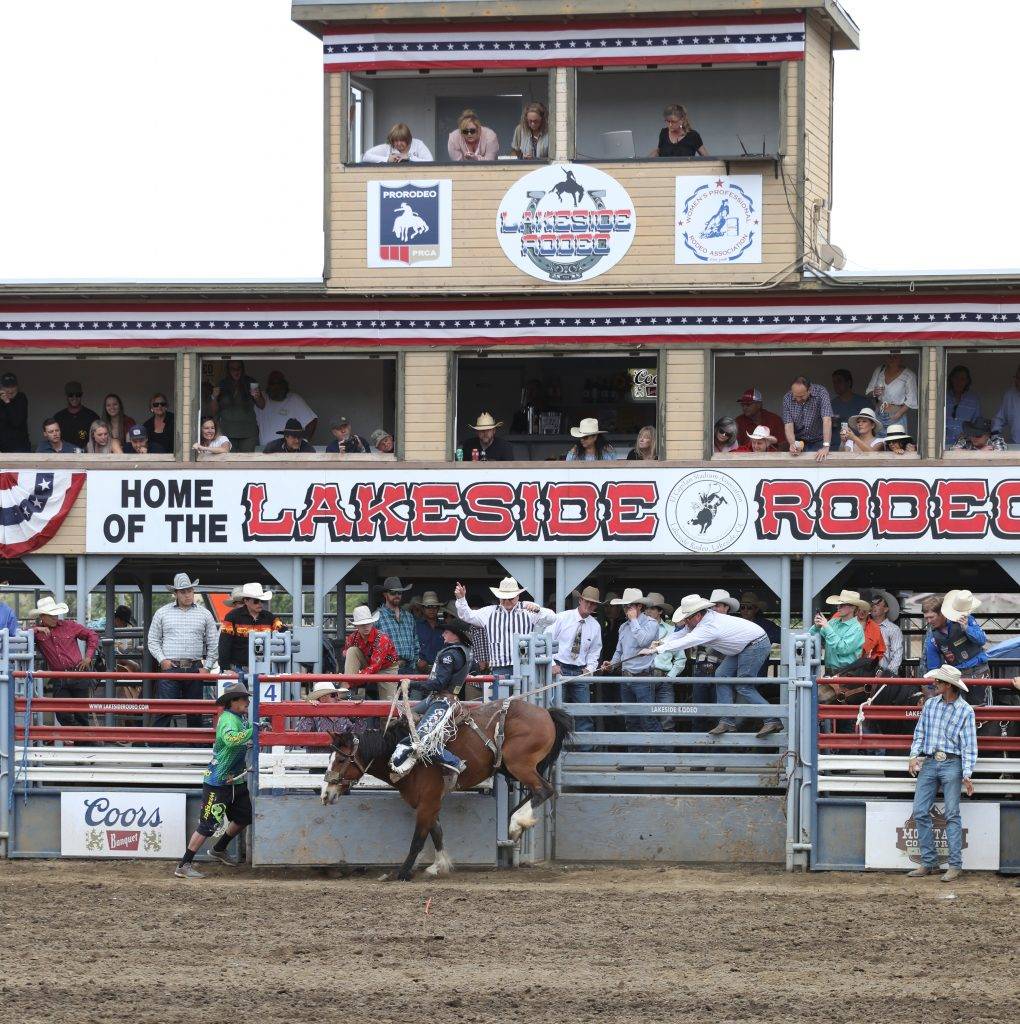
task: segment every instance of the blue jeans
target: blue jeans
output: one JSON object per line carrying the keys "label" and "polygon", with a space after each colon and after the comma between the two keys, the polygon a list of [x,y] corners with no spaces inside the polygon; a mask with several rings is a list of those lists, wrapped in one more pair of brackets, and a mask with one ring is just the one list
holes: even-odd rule
{"label": "blue jeans", "polygon": [[[771,644],[767,637],[763,636],[742,651],[737,654],[728,656],[721,662],[717,670],[717,676],[724,677],[757,678],[762,671],[771,650]],[[734,691],[748,703],[769,706],[769,702],[760,694],[754,684],[715,683],[717,703],[730,704],[734,703]],[[737,721],[735,717],[721,717],[720,723],[735,727]],[[778,718],[770,718],[763,721],[763,725],[769,722],[781,723]]]}
{"label": "blue jeans", "polygon": [[[591,703],[591,689],[589,677],[579,678],[584,670],[582,666],[570,665],[556,662],[560,669],[560,677],[566,679],[574,679],[575,681],[564,683],[561,688],[562,699],[566,703]],[[573,732],[578,733],[595,731],[594,719],[586,716],[573,716]],[[591,746],[576,745],[574,749],[581,751],[588,751],[593,750]]]}
{"label": "blue jeans", "polygon": [[[675,678],[664,675],[663,670],[653,669],[652,674],[662,677],[653,686],[654,703],[659,705],[676,704]],[[671,717],[661,717],[663,731],[675,731],[675,719]]]}
{"label": "blue jeans", "polygon": [[[716,685],[711,683],[692,683],[691,688],[691,702],[697,705],[717,703],[716,696]],[[696,732],[707,731],[710,727],[710,719],[698,717],[691,720],[691,730]]]}
{"label": "blue jeans", "polygon": [[[158,679],[155,686],[155,699],[199,700],[204,699],[205,679],[197,679],[193,681]],[[152,717],[151,726],[155,728],[171,728],[173,716],[169,714],[162,714]],[[190,728],[201,728],[203,715],[186,715],[186,725]],[[200,662],[186,669],[174,666],[170,671],[177,673],[199,673]]]}
{"label": "blue jeans", "polygon": [[951,756],[941,763],[933,758],[924,758],[918,777],[913,806],[913,815],[917,829],[918,840],[923,866],[937,869],[938,862],[931,815],[931,808],[935,801],[940,784],[943,791],[950,867],[962,868],[962,830],[960,808],[962,781],[962,763],[959,757]]}
{"label": "blue jeans", "polygon": [[[621,703],[656,704],[655,693],[655,682],[620,682],[621,698]],[[653,715],[625,715],[626,731],[635,731],[661,733],[663,729],[661,718]],[[622,672],[623,677],[630,673]],[[644,748],[634,748],[640,751]]]}

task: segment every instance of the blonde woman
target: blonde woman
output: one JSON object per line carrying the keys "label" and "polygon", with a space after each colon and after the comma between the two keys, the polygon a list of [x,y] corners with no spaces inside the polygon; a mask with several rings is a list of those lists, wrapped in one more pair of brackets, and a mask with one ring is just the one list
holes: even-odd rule
{"label": "blonde woman", "polygon": [[228,454],[232,447],[230,440],[225,435],[221,434],[217,420],[211,416],[207,416],[202,419],[200,429],[200,440],[193,445],[193,450],[198,453],[200,458]]}
{"label": "blonde woman", "polygon": [[87,454],[123,454],[123,448],[119,441],[112,437],[109,426],[104,420],[98,419],[91,424],[89,431],[89,438],[85,448]]}
{"label": "blonde woman", "polygon": [[467,109],[460,116],[457,127],[448,137],[448,152],[450,160],[455,162],[472,161],[496,161],[499,153],[499,142],[496,133],[491,129],[483,126],[473,110]]}
{"label": "blonde woman", "polygon": [[844,449],[848,452],[857,453],[876,453],[885,450],[885,439],[878,436],[879,421],[874,411],[869,408],[864,408],[857,415],[850,417],[849,421],[841,429],[841,437]]}
{"label": "blonde woman", "polygon": [[532,102],[525,107],[521,121],[516,127],[511,146],[511,152],[517,159],[540,160],[547,159],[549,154],[548,113],[546,106],[540,102]]}
{"label": "blonde woman", "polygon": [[678,104],[672,104],[664,107],[663,116],[665,125],[660,131],[657,147],[650,154],[656,157],[679,157],[708,156],[701,135],[692,127],[686,108]]}
{"label": "blonde woman", "polygon": [[627,455],[627,460],[657,460],[656,447],[657,434],[654,426],[645,426],[640,429],[633,448]]}
{"label": "blonde woman", "polygon": [[414,138],[408,125],[404,123],[396,123],[388,132],[385,143],[369,148],[362,157],[362,162],[373,163],[430,162],[434,159],[429,149],[421,140]]}

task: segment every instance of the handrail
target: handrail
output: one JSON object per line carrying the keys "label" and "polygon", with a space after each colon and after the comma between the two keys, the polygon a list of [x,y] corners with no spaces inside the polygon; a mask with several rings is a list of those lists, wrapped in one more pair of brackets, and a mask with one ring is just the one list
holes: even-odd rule
{"label": "handrail", "polygon": [[[924,677],[883,677],[861,676],[820,676],[815,679],[816,684],[840,685],[844,686],[879,685],[910,685],[921,686],[932,685],[932,681],[925,681]],[[962,681],[967,685],[1013,687],[1015,677],[1000,678],[982,677],[963,677]]]}

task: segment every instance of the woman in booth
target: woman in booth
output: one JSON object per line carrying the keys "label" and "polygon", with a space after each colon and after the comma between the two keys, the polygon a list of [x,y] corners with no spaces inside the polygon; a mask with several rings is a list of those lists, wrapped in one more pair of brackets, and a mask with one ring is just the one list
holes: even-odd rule
{"label": "woman in booth", "polygon": [[663,114],[665,125],[660,131],[657,146],[650,155],[657,157],[678,157],[709,156],[700,135],[692,126],[686,109],[680,104],[672,104],[665,107]]}
{"label": "woman in booth", "polygon": [[173,454],[175,449],[175,435],[174,414],[169,411],[167,397],[161,393],[155,393],[152,398],[150,404],[151,416],[143,425],[148,441],[148,454]]}
{"label": "woman in booth", "polygon": [[109,425],[100,418],[91,424],[89,432],[89,440],[85,447],[85,452],[89,454],[123,454],[122,444],[112,436]]}
{"label": "woman in booth", "polygon": [[878,436],[879,422],[873,410],[864,407],[861,412],[851,418],[841,429],[841,438],[844,448],[847,452],[868,454],[882,452],[885,448],[885,439]]}
{"label": "woman in booth", "polygon": [[362,162],[369,163],[430,162],[434,159],[429,149],[421,140],[414,138],[408,124],[398,123],[392,126],[386,137],[386,142],[370,148],[362,156]]}
{"label": "woman in booth", "polygon": [[549,159],[548,110],[542,102],[532,102],[525,107],[521,121],[515,129],[511,147],[512,154],[518,159],[537,160]]}
{"label": "woman in booth", "polygon": [[201,419],[200,432],[200,440],[193,445],[193,450],[197,453],[199,458],[228,454],[231,450],[232,446],[229,438],[220,432],[219,425],[215,417],[206,416]]}
{"label": "woman in booth", "polygon": [[599,428],[598,420],[594,418],[583,418],[578,427],[570,428],[570,433],[578,442],[565,454],[565,461],[616,461],[621,457],[611,443],[605,437],[606,431]]}
{"label": "woman in booth", "polygon": [[491,129],[483,126],[473,110],[467,108],[460,116],[457,127],[448,137],[448,152],[450,160],[455,162],[470,161],[496,161],[499,153],[499,142],[496,133]]}
{"label": "woman in booth", "polygon": [[628,461],[639,460],[657,460],[656,447],[656,429],[653,425],[640,428],[633,448],[626,457]]}
{"label": "woman in booth", "polygon": [[885,363],[875,369],[868,384],[866,393],[874,398],[877,404],[876,409],[879,420],[886,428],[895,424],[907,429],[907,415],[909,410],[916,410],[918,406],[918,385],[916,373],[905,366],[902,356],[899,352],[891,352]]}
{"label": "woman in booth", "polygon": [[719,418],[715,423],[713,431],[713,452],[718,453],[727,453],[738,449],[738,428],[736,422],[732,417],[725,416]]}
{"label": "woman in booth", "polygon": [[128,430],[135,425],[135,420],[125,414],[122,401],[117,394],[111,393],[104,397],[102,418],[108,426],[111,438],[123,445],[126,439]]}

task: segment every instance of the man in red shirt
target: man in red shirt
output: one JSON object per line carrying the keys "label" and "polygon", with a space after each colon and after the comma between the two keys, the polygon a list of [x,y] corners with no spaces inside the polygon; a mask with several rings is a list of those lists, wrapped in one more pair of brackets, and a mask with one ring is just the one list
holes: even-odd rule
{"label": "man in red shirt", "polygon": [[[43,655],[49,671],[73,670],[88,671],[99,643],[99,634],[73,621],[60,618],[69,612],[66,603],[57,603],[52,596],[44,596],[27,616],[31,619],[38,619],[39,623],[34,629],[36,645]],[[53,680],[52,696],[56,698],[89,698],[91,694],[91,682],[66,678]],[[84,713],[56,713],[58,724],[88,726],[88,720]],[[79,639],[86,641],[86,650],[83,657],[78,644]]]}
{"label": "man in red shirt", "polygon": [[[354,608],[352,619],[354,630],[346,639],[343,649],[345,660],[345,675],[398,674],[399,660],[396,649],[391,638],[373,625],[379,618],[378,610],[373,614],[367,605]],[[380,699],[392,701],[397,689],[397,683],[377,683]]]}
{"label": "man in red shirt", "polygon": [[764,409],[762,393],[757,388],[749,388],[737,400],[742,409],[742,414],[736,418],[738,429],[738,437],[741,441],[759,425],[766,427],[769,434],[778,439],[777,450],[788,451],[789,446],[785,439],[785,432],[782,417]]}

